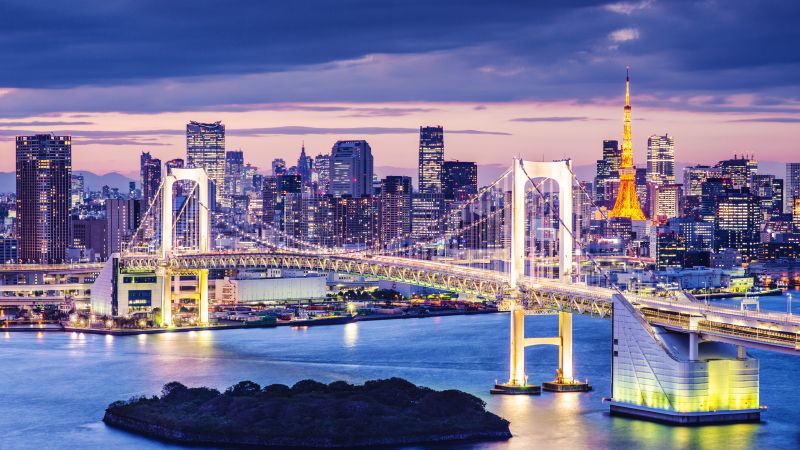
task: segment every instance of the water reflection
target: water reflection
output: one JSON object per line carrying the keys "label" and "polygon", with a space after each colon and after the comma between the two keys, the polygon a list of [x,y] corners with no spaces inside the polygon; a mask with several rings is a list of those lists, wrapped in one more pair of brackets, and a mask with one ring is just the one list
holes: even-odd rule
{"label": "water reflection", "polygon": [[[365,322],[336,326],[234,330],[110,337],[77,333],[45,333],[40,338],[33,333],[4,333],[2,374],[4,383],[14,387],[13,394],[0,397],[0,448],[52,448],[56,441],[63,448],[100,449],[114,448],[163,449],[166,445],[106,427],[100,422],[106,405],[115,400],[158,393],[164,383],[175,380],[194,386],[204,385],[222,389],[246,378],[263,384],[280,383],[291,385],[305,377],[327,382],[339,379],[354,382],[396,376],[437,389],[460,389],[482,397],[490,410],[509,420],[514,438],[507,442],[459,445],[447,449],[496,450],[543,448],[583,449],[588,448],[638,449],[643,448],[685,448],[737,450],[747,448],[798,448],[796,423],[800,420],[793,383],[786,383],[786,374],[797,368],[797,359],[790,356],[759,352],[763,403],[770,405],[765,424],[683,428],[608,416],[608,406],[600,400],[610,394],[610,322],[576,316],[574,326],[576,372],[592,379],[595,390],[589,393],[545,393],[536,397],[487,395],[493,380],[507,376],[508,321],[505,315],[487,315]],[[556,358],[552,353],[530,352],[527,368],[531,381],[552,379]],[[531,316],[526,322],[528,336],[551,330],[552,321]]]}
{"label": "water reflection", "polygon": [[345,347],[349,348],[353,348],[356,344],[358,340],[358,322],[350,322],[352,323],[345,324],[343,328],[344,343]]}

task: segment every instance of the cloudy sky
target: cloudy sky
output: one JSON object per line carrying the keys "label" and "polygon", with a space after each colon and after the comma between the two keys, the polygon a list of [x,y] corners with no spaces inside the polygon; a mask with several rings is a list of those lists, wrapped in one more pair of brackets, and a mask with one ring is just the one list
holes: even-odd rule
{"label": "cloudy sky", "polygon": [[185,156],[185,122],[222,120],[228,128],[227,148],[245,150],[245,158],[266,170],[274,157],[295,159],[302,141],[312,155],[328,151],[337,139],[366,138],[372,145],[378,167],[415,168],[418,126],[428,123],[446,126],[446,158],[477,161],[481,164],[506,164],[514,154],[532,159],[572,157],[578,166],[599,159],[602,139],[621,138],[625,65],[631,65],[635,156],[641,166],[647,137],[654,133],[675,135],[679,162],[710,162],[748,152],[765,161],[800,160],[800,2],[793,0],[648,1],[615,3],[573,0],[555,2],[486,0],[380,0],[216,1],[88,0],[56,1],[3,0],[0,4],[0,142],[0,171],[13,170],[13,136],[41,131],[73,134],[73,168],[101,173],[115,171],[130,175],[137,173],[138,153],[144,149],[163,159]]}

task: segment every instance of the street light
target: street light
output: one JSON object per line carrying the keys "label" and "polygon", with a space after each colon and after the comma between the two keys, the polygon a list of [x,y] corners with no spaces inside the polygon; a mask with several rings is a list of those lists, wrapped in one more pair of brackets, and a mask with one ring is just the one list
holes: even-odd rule
{"label": "street light", "polygon": [[787,293],[787,313],[788,315],[792,315],[791,303],[792,301],[792,295],[791,293]]}

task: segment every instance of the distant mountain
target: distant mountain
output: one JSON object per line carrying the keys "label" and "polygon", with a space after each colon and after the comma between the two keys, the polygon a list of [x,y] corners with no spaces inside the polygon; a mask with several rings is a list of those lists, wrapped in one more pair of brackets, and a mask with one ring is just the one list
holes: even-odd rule
{"label": "distant mountain", "polygon": [[[97,191],[102,190],[102,186],[107,185],[113,188],[117,188],[124,192],[128,191],[128,183],[131,181],[136,181],[126,176],[116,172],[112,172],[101,175],[86,171],[76,171],[75,174],[82,174],[84,177],[86,190]],[[16,181],[14,172],[0,172],[0,192],[16,192]]]}

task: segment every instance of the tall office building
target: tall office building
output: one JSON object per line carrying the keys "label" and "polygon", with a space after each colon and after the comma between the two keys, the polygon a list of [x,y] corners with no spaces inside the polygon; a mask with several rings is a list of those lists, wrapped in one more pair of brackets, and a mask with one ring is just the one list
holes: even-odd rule
{"label": "tall office building", "polygon": [[602,159],[597,160],[595,183],[595,201],[599,203],[612,203],[615,197],[611,193],[615,190],[611,188],[611,184],[619,181],[619,170],[621,162],[621,151],[617,140],[603,140]]}
{"label": "tall office building", "polygon": [[629,72],[626,76],[626,84],[624,114],[624,128],[620,167],[619,171],[620,181],[619,188],[614,206],[608,218],[627,218],[633,220],[644,220],[647,218],[641,208],[636,191],[635,180],[635,168],[633,164],[633,157],[631,133],[630,77],[629,79]]}
{"label": "tall office building", "polygon": [[83,204],[84,200],[85,192],[85,180],[83,175],[73,174],[71,176],[70,198],[71,196],[70,204],[73,209]]}
{"label": "tall office building", "polygon": [[171,174],[172,169],[179,168],[184,168],[185,166],[184,160],[180,158],[176,158],[168,161],[165,163],[165,167],[167,175]]}
{"label": "tall office building", "polygon": [[141,201],[130,199],[110,199],[105,202],[106,218],[106,230],[108,234],[106,241],[109,254],[122,251],[126,244],[138,227],[140,222],[141,217],[144,213]]}
{"label": "tall office building", "polygon": [[674,138],[666,134],[663,136],[653,135],[648,138],[647,159],[647,180],[657,185],[670,184],[675,184],[675,147]]}
{"label": "tall office building", "polygon": [[272,174],[274,176],[279,176],[285,174],[287,170],[286,163],[284,159],[280,158],[274,158],[271,164]]}
{"label": "tall office building", "polygon": [[72,218],[70,226],[70,247],[74,248],[81,249],[84,257],[89,257],[88,252],[93,253],[91,260],[96,261],[105,261],[108,257],[108,249],[107,240],[108,236],[107,229],[107,221],[102,219],[80,219]]}
{"label": "tall office building", "polygon": [[142,199],[147,208],[151,205],[157,193],[162,180],[162,175],[161,160],[159,159],[152,158],[147,153],[147,158],[145,158],[145,153],[142,154],[140,171],[142,177],[141,181],[142,191]]}
{"label": "tall office building", "polygon": [[222,206],[226,208],[233,207],[234,197],[239,197],[244,195],[244,177],[245,179],[243,151],[239,150],[237,151],[227,151],[225,155],[225,177],[224,194],[222,198]]}
{"label": "tall office building", "polygon": [[322,195],[330,193],[330,154],[319,154],[314,158],[313,171],[313,175],[315,187],[315,193]]}
{"label": "tall office building", "polygon": [[387,176],[381,183],[379,210],[380,211],[379,236],[381,244],[385,245],[407,239],[411,230],[412,188],[411,178],[406,176]]}
{"label": "tall office building", "polygon": [[225,126],[219,121],[212,123],[203,123],[192,121],[186,126],[187,154],[186,164],[188,168],[203,168],[207,173],[209,179],[213,184],[214,198],[215,202],[221,202],[224,190],[225,174]]}
{"label": "tall office building", "polygon": [[16,189],[17,235],[19,242],[19,257],[22,262],[56,263],[65,261],[69,237],[70,190],[71,186],[71,137],[46,134],[28,136],[16,136]]}
{"label": "tall office building", "polygon": [[300,156],[299,156],[297,164],[297,174],[301,177],[304,186],[311,186],[312,182],[312,178],[313,160],[311,157],[306,155],[304,143],[301,148]]}
{"label": "tall office building", "polygon": [[442,192],[442,180],[444,157],[443,126],[428,126],[420,128],[418,174],[419,193],[437,194]]}
{"label": "tall office building", "polygon": [[685,167],[683,171],[683,181],[684,195],[689,196],[702,196],[702,186],[705,181],[710,178],[722,178],[722,172],[720,168],[703,165],[696,165],[694,166]]}
{"label": "tall office building", "polygon": [[679,217],[681,210],[682,185],[676,184],[654,184],[652,192],[653,198],[652,200],[651,215],[654,220],[665,221],[669,219]]}
{"label": "tall office building", "polygon": [[719,161],[718,166],[725,184],[734,188],[750,187],[751,177],[757,174],[758,162],[751,157],[744,156],[743,154],[741,158],[735,155],[733,159]]}
{"label": "tall office building", "polygon": [[425,193],[417,192],[412,195],[412,205],[411,216],[412,230],[411,234],[413,239],[417,241],[425,241],[430,240],[440,235],[443,230],[444,223],[442,219],[445,212],[444,199],[443,194],[439,193]]}
{"label": "tall office building", "polygon": [[442,186],[445,199],[459,201],[464,201],[477,193],[477,166],[475,162],[457,161],[445,161],[443,164],[443,181]]}
{"label": "tall office building", "polygon": [[794,163],[786,163],[786,175],[784,179],[784,213],[793,213],[794,199],[800,197],[800,162],[796,162]]}
{"label": "tall office building", "polygon": [[337,141],[333,146],[329,164],[330,182],[330,193],[336,197],[349,196],[354,197],[369,196],[373,195],[373,159],[370,145],[364,140],[350,140],[346,141]]}
{"label": "tall office building", "polygon": [[741,188],[725,188],[717,195],[715,221],[715,251],[719,252],[730,249],[736,250],[741,254],[744,261],[749,261],[755,257],[760,238],[760,232],[759,225],[761,221],[758,203],[747,187]]}

